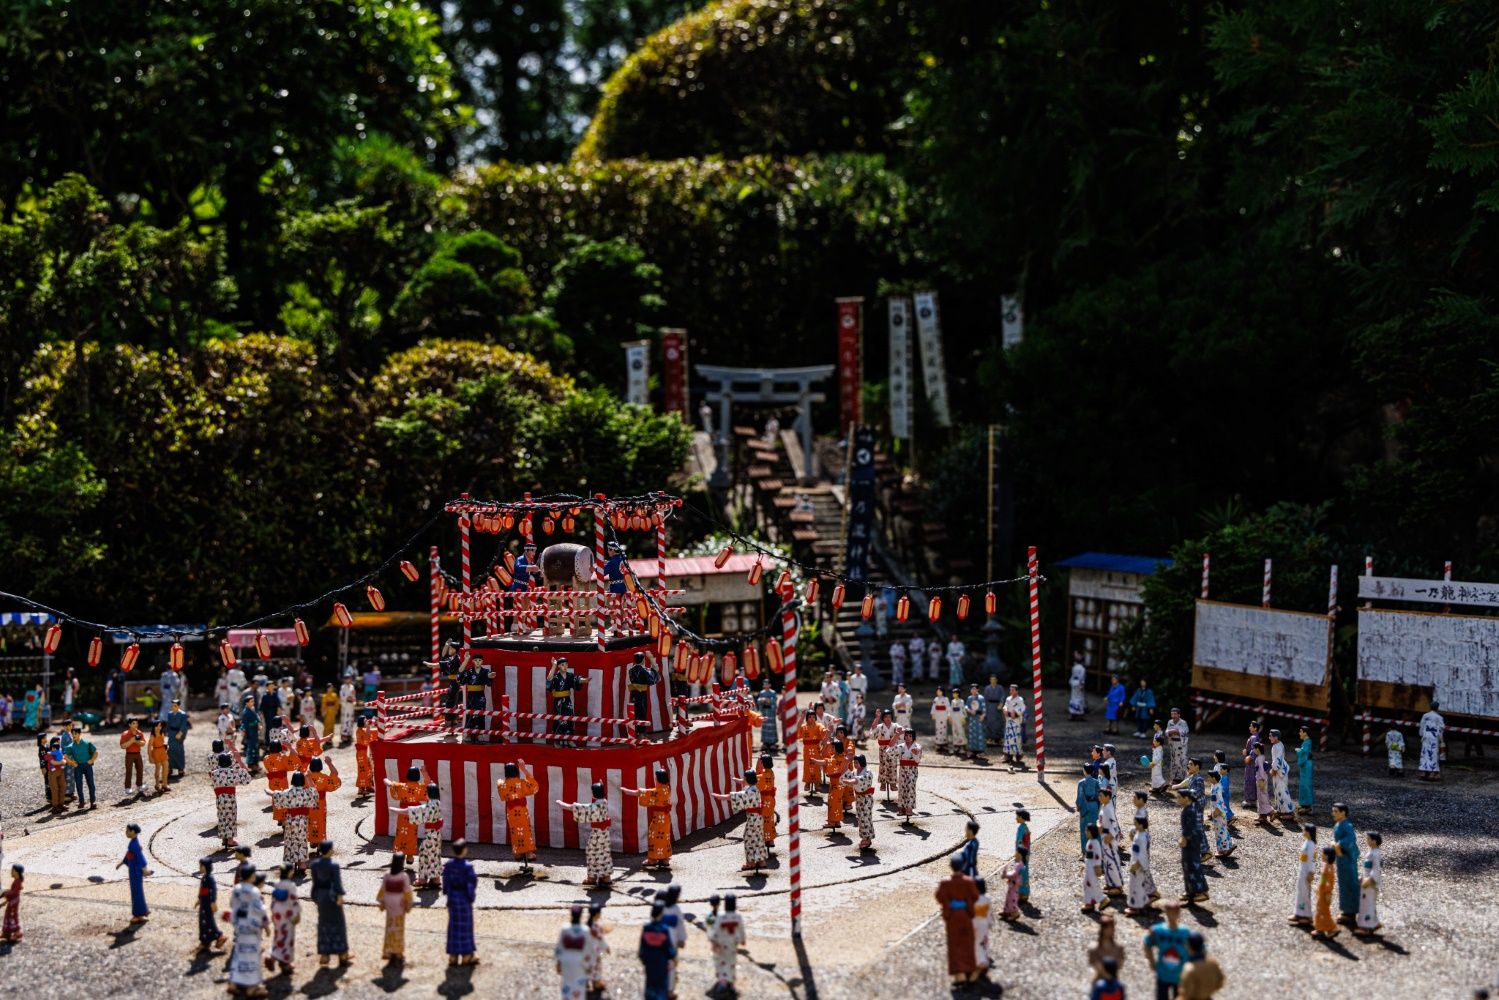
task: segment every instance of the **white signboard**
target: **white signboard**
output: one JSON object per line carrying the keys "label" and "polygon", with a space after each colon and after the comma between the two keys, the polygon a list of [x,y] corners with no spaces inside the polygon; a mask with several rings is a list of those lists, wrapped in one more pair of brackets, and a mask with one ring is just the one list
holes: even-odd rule
{"label": "white signboard", "polygon": [[909,439],[911,435],[911,387],[910,302],[899,296],[888,299],[889,329],[889,379],[891,436],[898,439]]}
{"label": "white signboard", "polygon": [[1462,582],[1447,580],[1431,580],[1370,576],[1359,576],[1359,595],[1360,599],[1387,600],[1470,606],[1499,607],[1499,584]]}
{"label": "white signboard", "polygon": [[1360,609],[1358,632],[1358,676],[1359,680],[1430,687],[1443,712],[1499,718],[1499,617],[1440,615],[1380,609]]}
{"label": "white signboard", "polygon": [[1002,347],[1007,350],[1018,345],[1023,340],[1023,311],[1019,295],[1002,296]]}
{"label": "white signboard", "polygon": [[1204,667],[1319,686],[1327,682],[1331,635],[1330,621],[1326,615],[1203,601],[1196,602],[1194,645],[1194,665]]}
{"label": "white signboard", "polygon": [[650,342],[642,340],[623,344],[626,355],[627,380],[626,403],[645,405],[648,401],[649,355]]}
{"label": "white signboard", "polygon": [[914,304],[926,396],[931,406],[935,422],[942,427],[951,426],[937,297],[934,290],[914,293]]}

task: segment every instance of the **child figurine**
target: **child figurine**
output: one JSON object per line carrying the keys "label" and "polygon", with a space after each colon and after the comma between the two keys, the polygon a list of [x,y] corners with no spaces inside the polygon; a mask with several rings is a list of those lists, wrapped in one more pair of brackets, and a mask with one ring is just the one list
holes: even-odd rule
{"label": "child figurine", "polygon": [[1335,889],[1335,867],[1336,855],[1334,847],[1324,847],[1321,852],[1323,864],[1321,876],[1317,891],[1313,937],[1328,938],[1336,937],[1339,932],[1338,925],[1332,914],[1332,901]]}
{"label": "child figurine", "polygon": [[962,872],[963,860],[959,854],[953,854],[949,860],[952,875],[940,882],[936,894],[936,900],[940,906],[946,934],[948,971],[953,984],[960,986],[973,980],[975,973],[975,946],[973,938],[973,908],[979,897],[976,882]]}
{"label": "child figurine", "polygon": [[1149,822],[1147,816],[1137,815],[1134,821],[1135,832],[1130,849],[1129,880],[1124,914],[1133,916],[1149,909],[1154,896],[1154,885],[1150,869],[1150,853]]}
{"label": "child figurine", "polygon": [[1152,748],[1149,760],[1150,771],[1151,791],[1156,794],[1161,794],[1165,791],[1167,784],[1164,771],[1164,746],[1161,734],[1157,734],[1152,737]]}
{"label": "child figurine", "polygon": [[1317,828],[1315,824],[1303,824],[1302,829],[1304,838],[1299,850],[1294,914],[1287,919],[1288,923],[1298,926],[1312,926],[1314,913],[1313,898],[1317,861],[1320,853],[1317,844]]}
{"label": "child figurine", "polygon": [[270,925],[259,887],[264,884],[264,875],[247,866],[241,877],[241,885],[230,897],[230,912],[225,916],[233,928],[234,936],[228,970],[228,979],[231,993],[249,997],[261,997],[266,995],[263,979],[262,957],[263,939]]}
{"label": "child figurine", "polygon": [[843,780],[852,791],[858,829],[860,838],[858,848],[861,852],[871,849],[875,835],[873,813],[874,777],[868,769],[864,754],[856,754],[853,759],[855,766],[845,774]]}
{"label": "child figurine", "polygon": [[582,926],[583,905],[574,903],[571,907],[569,923],[565,925],[560,932],[554,949],[554,958],[557,971],[561,979],[561,1000],[586,1000],[588,988],[585,964],[585,954],[588,943],[588,930]]}
{"label": "child figurine", "polygon": [[601,995],[607,993],[607,984],[604,974],[604,958],[610,951],[607,941],[608,926],[601,920],[602,903],[590,904],[587,925],[589,936],[584,955],[585,972],[587,977],[587,987],[590,994]]}
{"label": "child figurine", "polygon": [[1027,809],[1019,808],[1017,803],[1016,820],[1015,852],[1021,863],[1021,880],[1018,897],[1020,904],[1029,901],[1030,889],[1028,868],[1031,851],[1031,835],[1028,824],[1031,818]]}
{"label": "child figurine", "polygon": [[237,847],[237,787],[249,784],[252,776],[235,749],[232,757],[230,753],[219,753],[215,765],[209,775],[214,790],[218,834],[225,849]]}
{"label": "child figurine", "polygon": [[1387,763],[1390,777],[1403,777],[1404,773],[1403,762],[1403,757],[1405,750],[1405,739],[1397,726],[1392,725],[1391,729],[1385,734],[1384,741],[1387,752]]}
{"label": "child figurine", "polygon": [[311,897],[317,908],[318,920],[316,935],[319,966],[327,966],[330,956],[338,955],[341,967],[352,963],[343,908],[344,895],[340,867],[332,858],[333,846],[332,841],[324,840],[317,847],[317,859],[311,863]]}
{"label": "child figurine", "polygon": [[768,864],[768,855],[765,847],[763,819],[760,813],[761,806],[760,795],[755,783],[754,771],[745,771],[743,777],[745,788],[729,793],[710,793],[715,798],[727,800],[732,810],[746,813],[743,840],[746,861],[740,870],[757,874]]}
{"label": "child figurine", "polygon": [[1003,920],[1011,922],[1018,920],[1021,915],[1020,906],[1020,890],[1026,867],[1025,862],[1020,852],[1017,850],[1010,863],[1004,868],[1003,873],[1006,883],[1006,891],[1000,915]]}
{"label": "child figurine", "polygon": [[[581,827],[587,825],[588,837],[585,843],[585,857],[587,872],[583,885],[609,885],[612,881],[612,850],[609,831],[612,821],[604,782],[594,782],[591,787],[592,801],[587,803],[569,803],[557,800],[558,805],[571,812],[575,822]],[[755,797],[758,806],[758,793]]]}
{"label": "child figurine", "polygon": [[383,879],[374,901],[386,913],[381,958],[404,964],[405,926],[406,914],[413,908],[414,902],[411,879],[405,870],[405,856],[396,853],[392,859],[389,872]]}
{"label": "child figurine", "polygon": [[536,857],[536,846],[529,805],[529,797],[537,794],[539,787],[530,769],[523,760],[518,759],[515,763],[505,763],[504,768],[504,778],[497,783],[498,794],[505,807],[508,836],[514,857],[521,863],[521,873],[531,874],[531,863]]}
{"label": "child figurine", "polygon": [[1101,906],[1107,906],[1108,898],[1102,889],[1101,878],[1103,848],[1100,839],[1100,832],[1097,823],[1089,823],[1085,830],[1086,838],[1083,850],[1083,862],[1081,870],[1083,877],[1083,902],[1081,913],[1092,913]]}
{"label": "child figurine", "polygon": [[[746,942],[744,919],[737,911],[737,897],[732,893],[723,898],[724,912],[713,917],[710,921],[707,931],[712,951],[715,971],[715,985],[707,991],[707,996],[715,998],[737,998],[737,949]],[[716,908],[718,897],[714,896],[709,902]]]}
{"label": "child figurine", "polygon": [[672,851],[671,832],[672,828],[671,809],[675,799],[670,782],[670,774],[666,768],[658,768],[655,772],[656,783],[652,789],[620,788],[621,794],[635,796],[640,807],[646,809],[648,854],[644,867],[666,870],[671,869]]}
{"label": "child figurine", "polygon": [[198,906],[199,928],[199,953],[222,948],[226,942],[226,937],[219,928],[216,906],[217,898],[217,885],[212,869],[212,859],[204,858],[199,861],[198,871],[199,875]]}
{"label": "child figurine", "polygon": [[272,934],[272,942],[270,954],[265,963],[267,971],[274,971],[278,968],[288,976],[294,973],[296,927],[301,921],[301,906],[294,880],[296,872],[292,866],[283,864],[279,870],[279,878],[271,893],[270,915]]}
{"label": "child figurine", "polygon": [[644,969],[644,1000],[668,1000],[670,979],[674,968],[677,951],[669,929],[662,923],[663,904],[658,901],[652,904],[649,922],[642,927],[637,956]]}
{"label": "child figurine", "polygon": [[146,858],[139,842],[140,826],[132,822],[126,826],[127,848],[124,859],[116,864],[116,868],[126,866],[128,870],[132,908],[132,914],[129,923],[133,925],[145,922],[151,916],[144,895],[144,879],[153,873],[146,866]]}
{"label": "child figurine", "polygon": [[477,873],[467,858],[468,844],[460,837],[452,842],[452,857],[444,865],[442,877],[442,890],[447,899],[447,922],[446,947],[450,965],[477,964],[473,919],[473,906],[477,889]]}
{"label": "child figurine", "polygon": [[1366,834],[1367,851],[1362,860],[1365,875],[1360,884],[1360,897],[1354,933],[1360,936],[1372,936],[1382,928],[1378,914],[1378,898],[1382,883],[1382,834],[1369,830]]}
{"label": "child figurine", "polygon": [[274,804],[284,810],[285,817],[283,840],[283,863],[292,865],[298,870],[306,870],[308,866],[309,844],[307,833],[309,816],[317,804],[319,794],[312,788],[307,786],[305,775],[299,771],[292,771],[290,778],[290,787],[281,791],[267,791]]}
{"label": "child figurine", "polygon": [[975,952],[976,975],[981,977],[987,974],[991,963],[989,953],[989,934],[991,923],[991,902],[988,896],[986,882],[983,878],[977,878],[974,883],[979,895],[973,907],[973,929]]}
{"label": "child figurine", "polygon": [[[0,925],[0,942],[20,942],[23,936],[19,915],[19,904],[24,885],[24,866],[14,863],[11,868],[11,885],[0,896],[4,901],[5,907],[3,921]],[[221,935],[219,941],[223,940]]]}
{"label": "child figurine", "polygon": [[931,716],[933,721],[934,733],[933,741],[936,751],[944,754],[948,752],[948,743],[950,703],[940,684],[935,691],[931,705]]}
{"label": "child figurine", "polygon": [[1183,873],[1184,890],[1181,899],[1182,903],[1191,903],[1209,899],[1209,892],[1201,861],[1201,820],[1191,796],[1184,789],[1176,792],[1177,805],[1181,808],[1179,843]]}

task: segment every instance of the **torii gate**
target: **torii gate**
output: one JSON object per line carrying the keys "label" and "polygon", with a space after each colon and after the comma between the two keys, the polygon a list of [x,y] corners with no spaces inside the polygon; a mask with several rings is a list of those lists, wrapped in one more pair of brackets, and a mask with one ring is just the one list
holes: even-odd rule
{"label": "torii gate", "polygon": [[835,370],[834,364],[796,368],[745,368],[699,365],[696,369],[699,376],[716,384],[705,393],[705,399],[719,406],[719,435],[717,439],[718,467],[714,477],[727,486],[727,435],[730,425],[733,402],[760,403],[797,403],[798,414],[794,427],[801,440],[803,455],[802,480],[810,480],[813,474],[811,404],[826,401],[826,394],[812,389],[813,384],[831,376]]}

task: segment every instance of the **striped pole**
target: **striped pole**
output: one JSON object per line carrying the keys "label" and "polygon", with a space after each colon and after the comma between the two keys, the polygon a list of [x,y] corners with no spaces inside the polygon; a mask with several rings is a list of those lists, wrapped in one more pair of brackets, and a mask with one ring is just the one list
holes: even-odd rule
{"label": "striped pole", "polygon": [[1202,558],[1200,597],[1203,601],[1209,599],[1209,580],[1210,558],[1209,553],[1204,552]]}
{"label": "striped pole", "polygon": [[431,545],[429,549],[430,583],[430,610],[432,681],[434,696],[438,688],[440,673],[438,662],[440,655],[440,598],[441,580],[438,550],[437,545]]}
{"label": "striped pole", "polygon": [[[1364,565],[1364,575],[1370,577],[1373,575],[1373,564],[1372,555],[1366,555]],[[1360,606],[1366,610],[1372,607],[1372,602],[1366,601]]]}
{"label": "striped pole", "polygon": [[[469,594],[471,590],[471,566],[470,533],[471,521],[469,517],[465,515],[459,517],[459,522],[461,546],[461,585],[464,594]],[[465,651],[469,650],[472,634],[472,621],[466,617],[462,624],[463,630],[463,643]]]}
{"label": "striped pole", "polygon": [[799,800],[801,792],[799,766],[800,744],[798,723],[796,649],[798,628],[796,610],[788,605],[782,614],[784,675],[781,703],[781,710],[786,746],[786,782],[788,833],[788,862],[791,933],[793,937],[801,938],[801,877]]}
{"label": "striped pole", "polygon": [[1362,726],[1362,752],[1363,756],[1369,756],[1371,751],[1371,746],[1372,728],[1369,711],[1366,706],[1361,714]]}
{"label": "striped pole", "polygon": [[1038,781],[1044,783],[1044,770],[1045,766],[1041,653],[1039,619],[1038,586],[1038,562],[1036,546],[1029,546],[1028,551],[1028,568],[1031,645],[1035,731],[1035,750]]}
{"label": "striped pole", "polygon": [[1444,573],[1443,578],[1445,582],[1450,582],[1452,578],[1452,561],[1449,560],[1444,562]]}
{"label": "striped pole", "polygon": [[1337,564],[1332,564],[1330,571],[1330,576],[1328,600],[1328,614],[1329,618],[1335,618],[1337,610],[1338,570]]}
{"label": "striped pole", "polygon": [[1262,605],[1265,609],[1270,607],[1271,599],[1272,560],[1268,557],[1264,562],[1262,594]]}
{"label": "striped pole", "polygon": [[664,515],[661,522],[657,527],[656,537],[657,551],[658,587],[664,592],[666,587],[667,530]]}
{"label": "striped pole", "polygon": [[605,525],[606,509],[603,494],[596,494],[595,499],[599,502],[594,509],[595,546],[594,559],[597,644],[600,652],[605,650],[605,597],[606,591],[605,576],[603,571],[605,546]]}

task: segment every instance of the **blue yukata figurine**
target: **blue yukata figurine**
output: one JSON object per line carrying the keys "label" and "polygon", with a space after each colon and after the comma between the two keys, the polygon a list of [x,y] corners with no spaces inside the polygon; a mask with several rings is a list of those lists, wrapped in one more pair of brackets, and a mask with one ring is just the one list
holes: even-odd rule
{"label": "blue yukata figurine", "polygon": [[451,842],[452,858],[444,865],[442,877],[442,890],[447,899],[447,912],[448,916],[446,946],[450,965],[473,964],[476,960],[476,948],[473,919],[473,909],[477,888],[477,873],[467,858],[468,845],[464,839],[458,839]]}
{"label": "blue yukata figurine", "polygon": [[1112,734],[1119,734],[1118,722],[1123,712],[1125,703],[1128,697],[1127,690],[1118,674],[1113,674],[1111,685],[1107,693],[1105,710],[1106,724],[1106,731]]}
{"label": "blue yukata figurine", "polygon": [[221,948],[226,942],[226,936],[219,930],[218,915],[216,904],[218,895],[216,882],[212,869],[212,858],[204,858],[199,860],[199,872],[200,882],[198,900],[199,952]]}
{"label": "blue yukata figurine", "polygon": [[966,825],[965,838],[956,856],[962,859],[962,873],[972,878],[978,878],[978,868],[977,864],[980,847],[978,836],[980,825],[975,821],[969,820]]}
{"label": "blue yukata figurine", "polygon": [[[146,865],[146,859],[138,838],[141,831],[139,824],[131,823],[126,826],[127,846],[126,854],[116,867],[126,866],[128,870],[131,898],[131,914],[130,924],[141,924],[151,915],[145,899],[144,886],[144,878],[152,873]],[[1357,894],[1355,889],[1355,904]]]}
{"label": "blue yukata figurine", "polygon": [[761,752],[770,752],[776,749],[778,744],[777,718],[780,696],[772,688],[770,679],[766,676],[762,683],[762,688],[755,698],[756,709],[761,715]]}
{"label": "blue yukata figurine", "polygon": [[663,921],[664,903],[658,899],[652,903],[649,922],[642,927],[638,955],[644,971],[644,1000],[668,1000],[671,986],[671,975],[677,951],[670,929]]}
{"label": "blue yukata figurine", "polygon": [[1312,742],[1310,730],[1308,726],[1301,726],[1299,733],[1301,740],[1296,750],[1296,756],[1298,771],[1297,812],[1309,812],[1314,803],[1313,786],[1313,776],[1314,772]]}
{"label": "blue yukata figurine", "polygon": [[185,775],[185,738],[191,727],[189,718],[185,712],[181,710],[180,702],[172,701],[171,710],[165,717],[164,729],[167,736],[168,763],[169,771],[181,776]]}
{"label": "blue yukata figurine", "polygon": [[[608,556],[603,568],[603,573],[607,583],[608,592],[612,595],[624,595],[627,591],[624,572],[625,560],[617,542],[611,541],[607,543]],[[660,584],[665,587],[664,582]]]}
{"label": "blue yukata figurine", "polygon": [[245,695],[243,708],[240,717],[240,723],[244,746],[243,757],[245,766],[253,772],[257,770],[260,758],[259,739],[260,718],[255,706],[255,697],[253,693]]}
{"label": "blue yukata figurine", "polygon": [[1080,841],[1080,850],[1086,850],[1088,826],[1098,824],[1100,806],[1098,795],[1100,785],[1096,777],[1097,765],[1090,762],[1084,767],[1084,777],[1078,782],[1075,802],[1078,818]]}
{"label": "blue yukata figurine", "polygon": [[1135,738],[1144,738],[1149,734],[1156,707],[1156,699],[1147,679],[1142,676],[1139,681],[1139,687],[1130,699],[1130,704],[1133,709],[1136,720],[1136,730],[1134,734]]}
{"label": "blue yukata figurine", "polygon": [[1336,854],[1336,877],[1340,915],[1339,922],[1350,925],[1354,923],[1358,912],[1360,895],[1359,854],[1356,831],[1350,819],[1348,806],[1342,802],[1334,802],[1331,809],[1335,824],[1333,830],[1334,847]]}
{"label": "blue yukata figurine", "polygon": [[1184,887],[1182,902],[1192,902],[1209,899],[1208,886],[1201,862],[1203,843],[1201,815],[1188,792],[1180,788],[1177,792],[1177,803],[1181,807],[1180,822],[1181,835],[1179,841]]}
{"label": "blue yukata figurine", "polygon": [[1031,849],[1031,833],[1029,829],[1030,814],[1027,809],[1017,807],[1016,812],[1017,824],[1015,842],[1015,851],[1022,861],[1022,879],[1018,895],[1021,902],[1027,901],[1030,895],[1029,868]]}
{"label": "blue yukata figurine", "polygon": [[537,550],[534,542],[526,542],[521,556],[517,558],[513,570],[512,582],[508,589],[512,591],[527,590],[531,585],[531,569],[536,566],[536,556]]}

